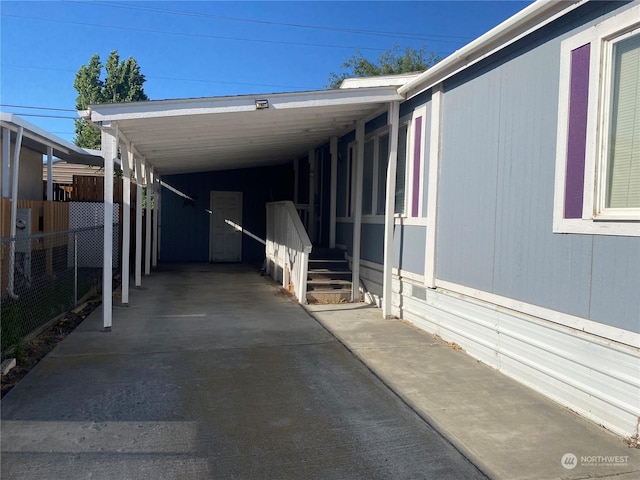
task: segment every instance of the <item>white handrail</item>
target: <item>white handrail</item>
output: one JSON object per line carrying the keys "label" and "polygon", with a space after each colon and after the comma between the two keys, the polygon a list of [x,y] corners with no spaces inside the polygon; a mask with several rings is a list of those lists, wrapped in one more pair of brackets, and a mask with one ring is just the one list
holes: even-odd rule
{"label": "white handrail", "polygon": [[266,207],[267,211],[266,266],[266,273],[278,281],[280,274],[278,266],[281,270],[281,277],[283,288],[293,288],[299,303],[306,304],[306,299],[308,264],[309,255],[312,250],[312,244],[295,207],[292,201],[269,202]]}

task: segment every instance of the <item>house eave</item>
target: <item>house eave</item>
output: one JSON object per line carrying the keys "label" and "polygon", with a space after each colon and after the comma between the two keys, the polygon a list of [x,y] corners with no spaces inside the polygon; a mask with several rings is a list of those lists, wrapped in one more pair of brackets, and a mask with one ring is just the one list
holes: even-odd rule
{"label": "house eave", "polygon": [[452,54],[414,79],[398,88],[398,93],[406,98],[410,98],[434,86],[461,71],[473,65],[531,33],[543,27],[558,18],[577,8],[590,0],[565,0],[561,1],[551,0],[538,0],[508,19]]}

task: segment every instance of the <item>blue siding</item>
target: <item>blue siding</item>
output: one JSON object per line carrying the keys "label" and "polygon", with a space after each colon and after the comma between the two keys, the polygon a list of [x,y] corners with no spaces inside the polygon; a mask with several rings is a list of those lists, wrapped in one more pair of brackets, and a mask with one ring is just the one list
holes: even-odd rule
{"label": "blue siding", "polygon": [[[272,167],[163,176],[163,181],[193,198],[195,202],[190,202],[166,189],[162,191],[162,203],[161,260],[167,262],[207,262],[209,257],[209,227],[210,217],[208,213],[211,191],[243,191],[243,227],[261,238],[266,237],[266,202],[293,199],[293,169],[291,165]],[[245,262],[261,262],[264,257],[264,245],[243,234],[242,255]]]}
{"label": "blue siding", "polygon": [[640,290],[640,238],[553,234],[552,229],[557,129],[560,44],[563,39],[583,29],[582,23],[605,16],[621,5],[610,3],[588,4],[502,52],[500,59],[491,58],[446,82],[443,108],[441,173],[439,191],[437,278],[633,331],[639,332]]}
{"label": "blue siding", "polygon": [[380,264],[381,266],[384,262],[384,224],[379,224],[363,223],[361,227],[361,258],[364,260]]}
{"label": "blue siding", "polygon": [[365,124],[365,135],[370,133],[378,129],[387,125],[387,114],[386,112],[371,120]]}
{"label": "blue siding", "polygon": [[394,229],[393,250],[393,266],[412,273],[420,275],[424,275],[425,258],[426,228],[422,226],[402,226],[396,225]]}
{"label": "blue siding", "polygon": [[439,194],[437,274],[438,278],[492,292],[492,281],[496,208],[496,195],[499,141],[500,99],[500,87],[493,76],[485,75],[459,87],[445,92],[442,131],[442,155],[440,165]]}
{"label": "blue siding", "polygon": [[337,244],[346,246],[347,253],[350,257],[352,255],[353,239],[353,223],[348,223],[336,222],[336,242]]}
{"label": "blue siding", "polygon": [[630,330],[640,332],[640,240],[636,237],[616,237],[598,236],[593,238],[593,276],[591,286],[591,306],[590,316],[592,320]]}

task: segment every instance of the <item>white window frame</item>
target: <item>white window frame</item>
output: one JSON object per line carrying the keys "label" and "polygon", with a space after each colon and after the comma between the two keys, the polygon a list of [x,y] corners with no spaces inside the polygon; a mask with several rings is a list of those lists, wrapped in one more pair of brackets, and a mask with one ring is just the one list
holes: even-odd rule
{"label": "white window frame", "polygon": [[[410,149],[412,137],[411,129],[412,125],[411,117],[409,115],[399,118],[399,130],[407,126],[407,135],[405,149],[405,159],[404,157],[405,165],[404,192],[404,207],[402,213],[394,213],[395,218],[406,218],[408,192],[409,184],[410,171],[408,167]],[[396,183],[396,191],[393,192],[395,196],[397,192],[398,186]]]}
{"label": "white window frame", "polygon": [[411,158],[411,176],[410,199],[413,203],[413,189],[415,172],[413,171],[414,161],[413,155],[415,148],[415,143],[416,139],[414,126],[418,117],[422,117],[421,132],[421,141],[419,146],[420,152],[420,169],[417,173],[419,175],[418,212],[416,217],[408,216],[411,218],[421,218],[426,216],[426,211],[423,211],[425,188],[425,178],[424,171],[426,163],[425,150],[427,127],[429,120],[427,117],[427,107],[426,104],[415,109],[412,116],[411,126],[412,130],[411,135],[411,146],[410,150]]}
{"label": "white window frame", "polygon": [[[385,125],[368,134],[365,138],[365,144],[373,140],[373,159],[372,186],[371,205],[370,205],[372,214],[363,214],[363,219],[371,217],[384,217],[384,213],[376,214],[379,189],[378,180],[380,163],[379,152],[379,145],[380,137],[390,134],[389,127]],[[383,185],[383,193],[384,189],[385,185]],[[364,203],[363,205],[363,211],[364,209]]]}
{"label": "white window frame", "polygon": [[[580,33],[563,41],[561,45],[561,54],[558,126],[553,232],[559,233],[596,234],[630,236],[640,236],[640,208],[622,209],[604,209],[606,192],[608,116],[610,97],[611,62],[612,46],[640,28],[640,6],[635,6]],[[567,150],[571,70],[571,51],[590,43],[588,104],[582,218],[570,219],[564,218],[564,209],[567,157]]]}

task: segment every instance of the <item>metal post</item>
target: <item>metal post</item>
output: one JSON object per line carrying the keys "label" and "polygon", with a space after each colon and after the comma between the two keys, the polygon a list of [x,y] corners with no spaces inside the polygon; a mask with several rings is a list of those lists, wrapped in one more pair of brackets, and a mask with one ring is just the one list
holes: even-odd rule
{"label": "metal post", "polygon": [[12,194],[10,192],[11,178],[10,167],[11,163],[10,154],[11,156],[10,147],[10,129],[2,126],[2,163],[1,168],[2,186],[1,197],[8,197]]}
{"label": "metal post", "polygon": [[114,179],[114,163],[117,156],[118,143],[117,136],[117,131],[113,133],[104,129],[102,132],[102,152],[104,160],[104,229],[103,246],[104,244],[102,295],[103,317],[103,327],[102,331],[106,332],[111,331],[112,323],[113,291],[113,232],[114,228],[113,223],[113,216],[114,208],[113,201]]}
{"label": "metal post", "polygon": [[390,125],[390,143],[389,158],[387,170],[385,216],[383,275],[383,291],[382,306],[383,318],[387,318],[391,316],[392,312],[392,294],[393,242],[395,215],[395,201],[397,158],[399,123],[399,102],[394,102],[390,104],[388,116],[388,122]]}
{"label": "metal post", "polygon": [[74,235],[74,306],[78,306],[78,256],[77,231]]}
{"label": "metal post", "polygon": [[47,201],[53,201],[53,177],[52,179],[53,173],[52,169],[53,163],[53,148],[49,146],[47,148],[47,180],[46,195]]}
{"label": "metal post", "polygon": [[15,239],[16,233],[18,189],[19,167],[23,133],[23,127],[19,125],[17,133],[15,144],[12,178],[11,195],[10,234],[11,240],[10,245],[8,289],[8,293],[12,298],[17,299],[18,297],[14,290],[15,286]]}
{"label": "metal post", "polygon": [[354,181],[355,189],[353,215],[353,234],[352,257],[352,294],[351,298],[352,302],[359,301],[360,269],[360,264],[362,207],[363,173],[364,147],[365,126],[364,121],[360,120],[357,124],[356,129],[356,155],[354,173],[355,177]]}
{"label": "metal post", "polygon": [[151,267],[151,246],[152,224],[152,212],[151,207],[153,195],[153,185],[154,171],[152,167],[146,169],[146,206],[145,229],[145,276],[149,276]]}
{"label": "metal post", "polygon": [[338,158],[337,137],[333,136],[330,140],[331,171],[330,204],[330,219],[329,248],[335,248],[336,232],[336,216],[337,194],[337,166]]}
{"label": "metal post", "polygon": [[136,229],[135,262],[135,287],[141,287],[142,248],[142,205],[143,189],[142,191],[143,174],[142,170],[143,162],[139,156],[136,156],[135,162],[136,168],[135,174],[136,178]]}
{"label": "metal post", "polygon": [[122,250],[121,268],[122,272],[121,295],[121,303],[126,306],[129,302],[130,268],[130,254],[131,234],[130,230],[131,202],[131,170],[133,162],[134,153],[134,149],[133,145],[129,146],[124,142],[122,148],[122,153],[123,185],[122,189],[123,193],[122,207],[123,213],[122,226],[123,230],[122,239]]}

